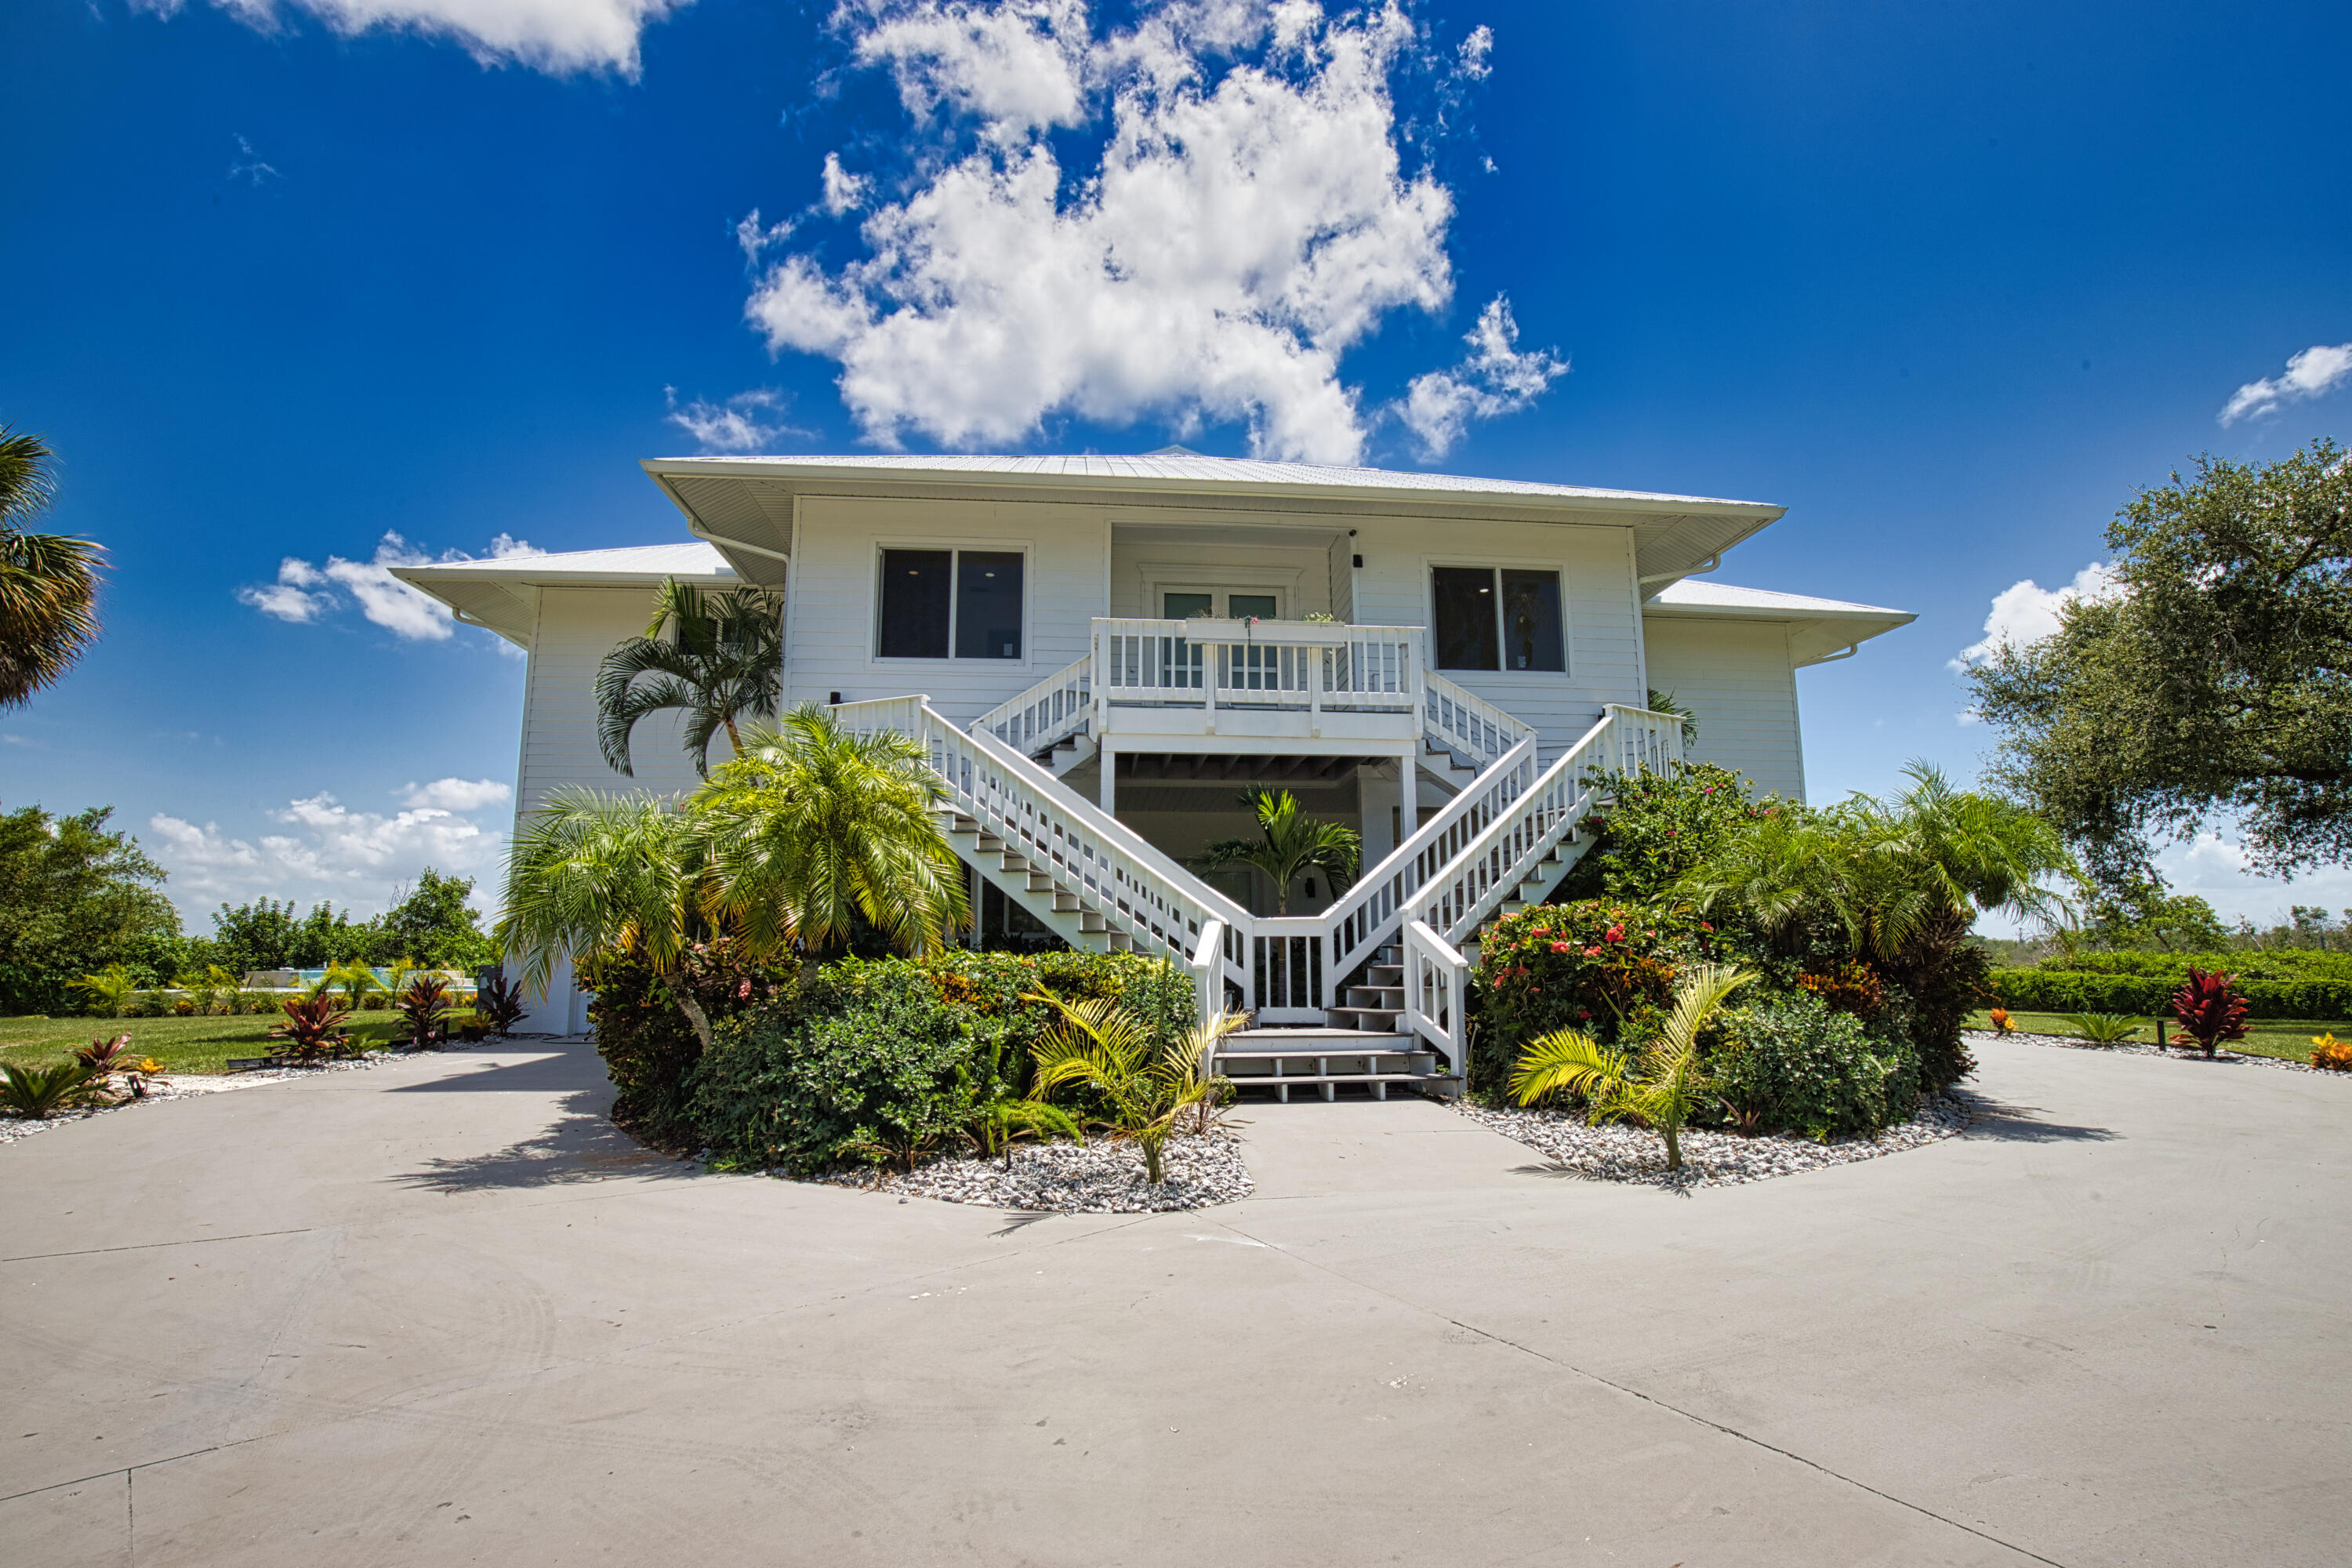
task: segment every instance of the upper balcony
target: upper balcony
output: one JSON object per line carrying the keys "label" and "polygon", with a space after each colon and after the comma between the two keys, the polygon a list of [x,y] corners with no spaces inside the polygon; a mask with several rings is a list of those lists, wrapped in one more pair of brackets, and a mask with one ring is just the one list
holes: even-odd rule
{"label": "upper balcony", "polygon": [[1410,756],[1433,734],[1481,760],[1499,753],[1526,731],[1524,725],[1423,670],[1422,627],[1309,621],[1102,618],[1092,620],[1091,653],[972,723],[1033,755],[1076,735],[1118,751],[1208,752],[1279,751],[1299,754]]}

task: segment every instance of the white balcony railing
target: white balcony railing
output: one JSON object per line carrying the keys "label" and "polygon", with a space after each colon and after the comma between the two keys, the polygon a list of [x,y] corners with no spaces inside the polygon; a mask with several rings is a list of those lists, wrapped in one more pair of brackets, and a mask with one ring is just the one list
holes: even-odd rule
{"label": "white balcony railing", "polygon": [[1420,627],[1353,626],[1334,623],[1101,618],[1093,621],[1096,692],[1108,704],[1411,713],[1415,705],[1420,670]]}

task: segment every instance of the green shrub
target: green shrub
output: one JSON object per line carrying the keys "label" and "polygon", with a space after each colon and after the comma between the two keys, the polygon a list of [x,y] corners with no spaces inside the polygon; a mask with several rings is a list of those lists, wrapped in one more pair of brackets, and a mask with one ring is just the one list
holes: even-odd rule
{"label": "green shrub", "polygon": [[2072,957],[2053,956],[2042,960],[2031,971],[2170,977],[2177,984],[2193,969],[2233,973],[2242,980],[2327,981],[2352,984],[2352,952],[2320,949],[2251,949],[2243,951],[2186,952],[2136,950],[2078,952]]}
{"label": "green shrub", "polygon": [[[2033,968],[1997,970],[1987,980],[1994,1004],[2010,1010],[2058,1014],[2112,1013],[2150,1016],[2168,1015],[2171,997],[2187,977],[2190,963],[2165,973],[2123,973]],[[2241,979],[2235,983],[2251,1018],[2352,1018],[2352,981]],[[2242,955],[2211,955],[2217,963],[2231,963]]]}
{"label": "green shrub", "polygon": [[1606,1041],[1617,1040],[1622,1020],[1655,1007],[1670,994],[1677,970],[1693,959],[1713,955],[1712,929],[1682,908],[1596,900],[1542,906],[1501,918],[1483,932],[1473,987],[1477,1005],[1478,1037],[1472,1065],[1472,1091],[1486,1096],[1500,1092],[1522,1048],[1530,1041],[1561,1028],[1575,1029]]}
{"label": "green shrub", "polygon": [[1777,802],[1750,800],[1751,782],[1716,764],[1690,764],[1671,774],[1611,774],[1602,785],[1608,803],[1586,817],[1579,827],[1596,840],[1564,879],[1556,896],[1561,902],[1603,897],[1622,901],[1660,899],[1681,876],[1709,857],[1735,824],[1778,810]]}
{"label": "green shrub", "polygon": [[751,1007],[765,1005],[794,989],[796,972],[745,965],[731,941],[722,940],[691,945],[672,974],[659,977],[642,959],[624,954],[600,955],[582,967],[582,984],[593,994],[588,1015],[598,1049],[617,1092],[612,1116],[660,1145],[688,1142],[693,1134],[679,1121],[685,1082],[702,1054],[702,1045],[676,995],[682,989],[696,1001],[714,1026]]}
{"label": "green shrub", "polygon": [[1919,1058],[1910,1042],[1889,1029],[1874,1035],[1857,1018],[1803,993],[1782,993],[1724,1014],[1721,1037],[1707,1057],[1711,1088],[1736,1121],[1760,1129],[1786,1129],[1819,1138],[1852,1133],[1870,1133],[1911,1116],[1922,1090]]}
{"label": "green shrub", "polygon": [[887,1159],[903,1165],[954,1139],[977,1104],[1001,1091],[991,1061],[1003,1041],[1003,1026],[982,1032],[978,1009],[944,1001],[932,976],[912,963],[887,961],[835,963],[793,994],[725,1025],[687,1080],[687,1115],[719,1165],[739,1169],[782,1168],[796,1175],[812,1175],[845,1161]]}

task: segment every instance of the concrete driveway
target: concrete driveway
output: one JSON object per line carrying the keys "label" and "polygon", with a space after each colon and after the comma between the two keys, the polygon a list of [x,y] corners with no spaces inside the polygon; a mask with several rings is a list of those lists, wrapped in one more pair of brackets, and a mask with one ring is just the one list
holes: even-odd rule
{"label": "concrete driveway", "polygon": [[469,1052],[123,1112],[0,1148],[1,1559],[18,1568],[68,1564],[1131,1563],[2336,1564],[2352,1557],[2352,1079],[2017,1046],[1992,1047],[1976,1085],[1990,1110],[1968,1137],[1887,1159],[1685,1198],[1557,1177],[1526,1151],[1423,1103],[1253,1110],[1257,1198],[1196,1215],[1045,1219],[691,1171],[640,1151],[602,1122],[606,1090],[587,1047]]}

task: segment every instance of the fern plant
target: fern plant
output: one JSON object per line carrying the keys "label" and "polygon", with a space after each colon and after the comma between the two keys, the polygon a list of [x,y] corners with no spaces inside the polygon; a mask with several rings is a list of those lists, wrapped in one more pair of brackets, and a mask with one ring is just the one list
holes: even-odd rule
{"label": "fern plant", "polygon": [[2136,1018],[2126,1015],[2105,1013],[2085,1013],[2063,1016],[2063,1019],[2078,1037],[2093,1044],[2111,1046],[2137,1040],[2141,1026]]}
{"label": "fern plant", "polygon": [[1670,1173],[1683,1168],[1679,1134],[1694,1106],[1706,1099],[1705,1068],[1699,1058],[1698,1037],[1732,993],[1754,977],[1732,965],[1708,964],[1686,969],[1674,994],[1673,1005],[1654,1040],[1633,1050],[1607,1046],[1575,1029],[1560,1029],[1529,1043],[1509,1079],[1508,1089],[1523,1107],[1564,1092],[1586,1099],[1593,1123],[1614,1120],[1635,1120],[1659,1131],[1664,1142]]}

